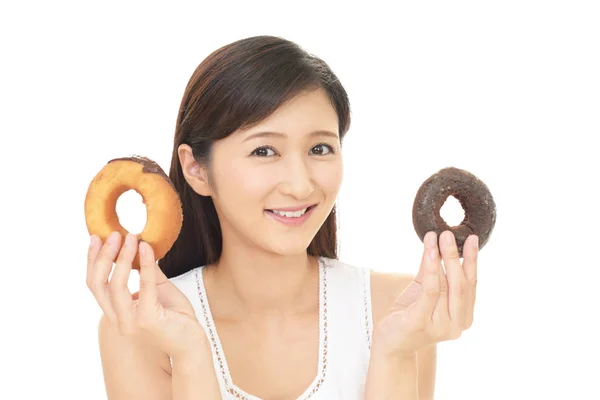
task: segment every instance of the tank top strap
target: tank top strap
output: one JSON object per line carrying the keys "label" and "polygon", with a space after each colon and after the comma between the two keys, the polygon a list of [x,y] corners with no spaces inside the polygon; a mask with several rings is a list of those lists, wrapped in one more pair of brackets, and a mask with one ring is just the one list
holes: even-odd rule
{"label": "tank top strap", "polygon": [[[363,393],[369,364],[373,325],[372,319],[370,277],[370,269],[354,266],[335,259],[323,258],[324,263],[328,268],[328,297],[327,301],[329,313],[329,339],[328,358],[329,372],[325,383],[329,390],[335,390],[330,385],[335,385],[337,396],[331,398],[355,398],[357,392]],[[351,386],[343,382],[353,382]]]}
{"label": "tank top strap", "polygon": [[200,301],[198,275],[202,273],[203,268],[202,266],[191,270],[181,275],[169,279],[189,300],[194,310],[196,315],[202,323],[199,317],[202,315],[202,305]]}
{"label": "tank top strap", "polygon": [[[169,279],[189,300],[199,321],[202,322],[199,318],[201,314],[201,304],[199,300],[198,291],[197,276],[198,272],[202,270],[202,267],[198,267],[185,273],[175,277]],[[172,367],[172,359],[170,358],[171,369]]]}
{"label": "tank top strap", "polygon": [[346,331],[346,336],[350,335],[355,336],[358,342],[362,342],[369,350],[371,345],[373,325],[371,299],[370,276],[371,270],[367,268],[354,266],[335,259],[323,258],[324,264],[328,266],[328,289],[330,313],[330,320]]}

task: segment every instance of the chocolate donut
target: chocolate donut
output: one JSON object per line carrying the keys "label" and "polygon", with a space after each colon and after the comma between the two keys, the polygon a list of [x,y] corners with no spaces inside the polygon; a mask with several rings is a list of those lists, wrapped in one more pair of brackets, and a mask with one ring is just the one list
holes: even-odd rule
{"label": "chocolate donut", "polygon": [[[178,193],[172,182],[160,166],[151,159],[136,155],[112,159],[100,170],[90,183],[85,200],[85,218],[89,234],[97,234],[104,242],[112,231],[118,231],[123,237],[129,232],[120,224],[116,209],[117,199],[128,190],[134,190],[140,194],[146,207],[147,214],[145,227],[138,237],[152,246],[156,260],[161,259],[172,246],[179,234],[183,222],[182,207]],[[140,269],[139,257],[137,253],[131,268]]]}
{"label": "chocolate donut", "polygon": [[[452,231],[455,236],[460,257],[462,258],[463,246],[468,236],[474,234],[479,237],[479,249],[483,248],[488,241],[494,227],[496,219],[496,206],[493,198],[487,186],[470,172],[453,167],[449,167],[440,170],[424,181],[417,193],[414,200],[412,214],[414,228],[422,242],[426,233],[430,231],[435,231],[439,237],[440,233],[447,230]],[[440,215],[440,210],[449,196],[455,197],[463,208],[465,216],[462,222],[456,226],[449,226]]]}

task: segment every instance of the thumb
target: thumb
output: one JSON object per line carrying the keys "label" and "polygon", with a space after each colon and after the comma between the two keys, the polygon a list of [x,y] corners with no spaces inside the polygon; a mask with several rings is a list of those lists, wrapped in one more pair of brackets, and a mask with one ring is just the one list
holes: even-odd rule
{"label": "thumb", "polygon": [[157,287],[169,280],[164,273],[156,261],[155,256],[154,250],[151,244],[147,242],[144,242],[144,250],[146,251],[146,255],[145,259],[147,267],[154,269],[155,277],[155,283]]}
{"label": "thumb", "polygon": [[140,285],[138,297],[141,310],[145,313],[155,310],[158,302],[157,287],[157,276],[154,265],[155,263],[152,247],[147,242],[141,241],[139,243],[140,265]]}
{"label": "thumb", "polygon": [[427,266],[431,264],[431,260],[430,253],[436,245],[437,240],[437,236],[435,232],[428,232],[424,238],[424,251],[422,257],[421,264],[417,275],[413,280],[397,298],[394,304],[394,310],[403,310],[407,308],[411,305],[416,302],[423,290],[423,279],[427,279],[428,275]]}
{"label": "thumb", "polygon": [[435,232],[427,233],[425,249],[420,272],[422,276],[420,285],[421,289],[421,294],[413,306],[417,309],[419,314],[430,318],[436,307],[440,291],[440,272],[442,269],[439,255],[439,251],[437,247],[437,238]]}
{"label": "thumb", "polygon": [[157,262],[155,260],[153,250],[150,244],[146,242],[140,242],[140,258],[141,262],[140,277],[140,304],[143,310],[149,313],[158,311],[161,312],[166,309],[187,309],[192,308],[188,298],[165,276]]}
{"label": "thumb", "polygon": [[421,284],[414,279],[401,293],[396,299],[393,306],[393,311],[398,311],[406,309],[417,300],[422,290]]}

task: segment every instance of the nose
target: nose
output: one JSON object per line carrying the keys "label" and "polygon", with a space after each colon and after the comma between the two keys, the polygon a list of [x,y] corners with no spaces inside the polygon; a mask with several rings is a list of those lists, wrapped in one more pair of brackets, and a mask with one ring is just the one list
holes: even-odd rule
{"label": "nose", "polygon": [[282,194],[292,196],[298,199],[304,199],[309,197],[314,192],[315,188],[313,183],[311,170],[307,166],[305,160],[298,157],[289,160],[283,172],[283,178],[280,185],[280,190]]}

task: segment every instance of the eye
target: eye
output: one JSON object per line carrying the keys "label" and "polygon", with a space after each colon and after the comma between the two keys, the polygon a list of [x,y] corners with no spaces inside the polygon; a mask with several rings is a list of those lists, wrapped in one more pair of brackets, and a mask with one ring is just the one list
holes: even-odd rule
{"label": "eye", "polygon": [[275,152],[272,148],[265,146],[257,148],[250,154],[260,157],[270,157],[277,154]]}
{"label": "eye", "polygon": [[320,155],[326,155],[330,153],[335,153],[335,152],[332,146],[328,144],[322,143],[320,143],[312,148],[311,151],[313,154]]}

